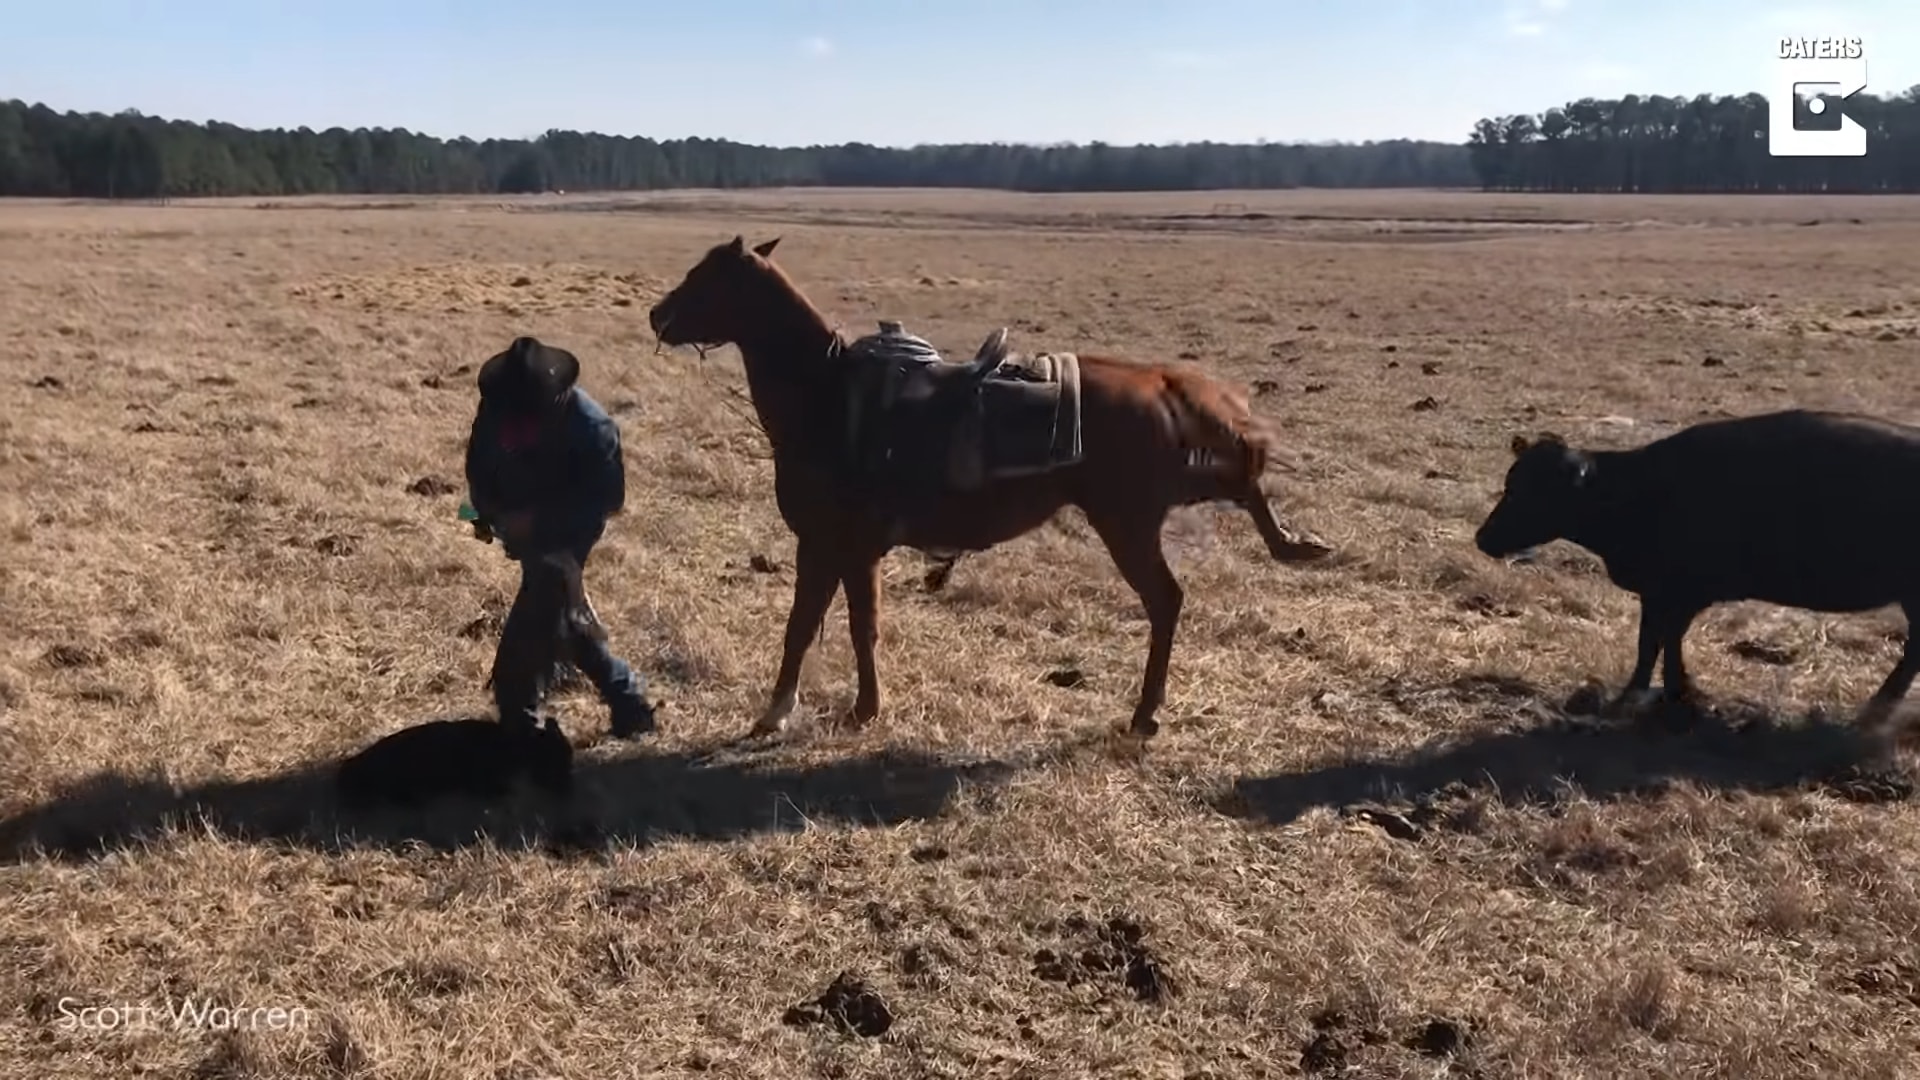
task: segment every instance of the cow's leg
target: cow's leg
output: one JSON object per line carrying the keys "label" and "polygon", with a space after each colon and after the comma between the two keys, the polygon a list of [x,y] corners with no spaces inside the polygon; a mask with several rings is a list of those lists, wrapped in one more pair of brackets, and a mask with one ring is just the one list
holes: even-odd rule
{"label": "cow's leg", "polygon": [[1616,714],[1626,709],[1633,699],[1650,689],[1654,666],[1660,655],[1664,641],[1661,604],[1649,597],[1641,596],[1637,640],[1637,659],[1625,685],[1606,707],[1607,714]]}
{"label": "cow's leg", "polygon": [[846,595],[851,643],[855,659],[858,689],[852,716],[854,726],[863,726],[879,714],[880,690],[875,656],[879,633],[879,617],[880,589],[878,560],[869,561],[854,559],[842,573],[841,580]]}
{"label": "cow's leg", "polygon": [[782,659],[768,706],[748,734],[755,736],[773,734],[781,730],[798,704],[797,688],[803,660],[840,584],[831,549],[818,543],[801,540],[796,550],[794,595],[786,626]]}
{"label": "cow's leg", "polygon": [[1673,605],[1663,609],[1663,632],[1662,699],[1670,703],[1683,704],[1695,701],[1695,692],[1684,666],[1682,641],[1692,622],[1703,609],[1695,605]]}
{"label": "cow's leg", "polygon": [[1662,685],[1660,699],[1668,703],[1685,703],[1693,700],[1693,692],[1682,660],[1682,639],[1693,621],[1703,608],[1696,604],[1677,602],[1667,598],[1642,596],[1638,629],[1636,664],[1622,690],[1609,704],[1606,711],[1616,715],[1650,690],[1655,663],[1662,660]]}
{"label": "cow's leg", "polygon": [[1920,604],[1909,606],[1903,602],[1902,609],[1907,615],[1909,626],[1907,641],[1900,659],[1889,673],[1881,685],[1861,708],[1855,718],[1856,726],[1874,735],[1892,735],[1889,726],[1895,707],[1906,695],[1920,669],[1920,648],[1915,641],[1913,612]]}

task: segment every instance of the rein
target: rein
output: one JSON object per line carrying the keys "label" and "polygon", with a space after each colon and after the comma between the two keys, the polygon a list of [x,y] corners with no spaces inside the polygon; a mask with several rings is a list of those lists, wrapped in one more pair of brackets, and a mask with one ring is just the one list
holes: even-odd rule
{"label": "rein", "polygon": [[[812,359],[778,340],[756,342],[762,363],[749,363],[746,346],[740,341],[685,341],[703,363],[710,352],[730,343],[740,348],[750,384],[748,392],[712,383],[710,370],[700,371],[720,405],[743,419],[766,440],[773,459],[833,456],[833,449],[811,445],[821,440],[800,432],[788,432],[797,445],[779,446],[760,416],[762,405],[750,396],[754,381],[776,383],[789,400],[765,404],[798,414],[803,422],[821,423],[830,431],[835,425],[829,416],[809,417],[823,404],[838,404],[850,383],[852,361],[865,358],[906,359],[936,359],[940,356],[931,344],[901,331],[898,323],[881,323],[885,344],[873,336],[850,342],[840,325],[826,325],[826,319],[793,285],[775,272],[784,294],[806,318],[794,322],[795,337],[814,331],[803,323],[819,325],[828,335],[824,349]],[[673,351],[660,337],[672,322],[671,317],[655,330],[655,355]],[[783,326],[787,319],[769,321]]]}
{"label": "rein", "polygon": [[[704,363],[711,351],[724,347],[728,342],[687,342],[701,362],[694,365],[699,380],[707,386],[717,404],[743,421],[747,427],[758,432],[767,443],[768,452],[761,460],[772,460],[779,456],[773,437],[759,418],[758,409],[750,394],[732,386],[721,386],[713,379],[711,368]],[[837,385],[845,379],[845,372],[836,369],[853,355],[853,350],[839,327],[830,328],[830,339],[821,357],[828,362],[824,367]],[[674,350],[662,342],[656,332],[654,356],[671,355]],[[796,379],[790,382],[801,388],[809,388],[805,381]]]}

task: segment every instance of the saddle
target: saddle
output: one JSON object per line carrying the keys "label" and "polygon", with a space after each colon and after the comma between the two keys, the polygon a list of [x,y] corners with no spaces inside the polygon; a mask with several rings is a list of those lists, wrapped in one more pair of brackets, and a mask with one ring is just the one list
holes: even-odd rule
{"label": "saddle", "polygon": [[847,439],[848,463],[858,479],[878,484],[891,494],[934,495],[978,490],[994,481],[1049,472],[1081,461],[1081,398],[1078,357],[1072,353],[1018,354],[1010,348],[1005,326],[989,334],[970,361],[950,361],[926,340],[906,332],[898,321],[881,321],[879,332],[853,342],[846,352],[853,366],[849,384]]}

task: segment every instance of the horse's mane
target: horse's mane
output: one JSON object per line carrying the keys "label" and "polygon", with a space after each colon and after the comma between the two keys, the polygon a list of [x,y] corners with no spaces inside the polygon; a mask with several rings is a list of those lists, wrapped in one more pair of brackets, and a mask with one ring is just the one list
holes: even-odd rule
{"label": "horse's mane", "polygon": [[838,324],[829,320],[825,312],[815,305],[787,272],[769,257],[756,254],[754,258],[757,270],[801,310],[816,318],[821,325],[827,329],[829,336],[828,358],[837,357],[845,352],[851,341]]}

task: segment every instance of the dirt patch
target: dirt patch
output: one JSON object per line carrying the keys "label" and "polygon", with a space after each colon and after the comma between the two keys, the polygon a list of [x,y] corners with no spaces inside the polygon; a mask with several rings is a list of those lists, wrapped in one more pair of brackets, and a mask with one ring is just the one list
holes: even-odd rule
{"label": "dirt patch", "polygon": [[[1920,340],[1920,298],[1864,305],[1820,305],[1796,303],[1778,294],[1757,298],[1721,296],[1678,297],[1634,295],[1575,299],[1575,306],[1594,312],[1673,324],[1798,337],[1849,337],[1885,343]],[[1702,366],[1726,367],[1724,358],[1708,356]]]}
{"label": "dirt patch", "polygon": [[1836,978],[1837,987],[1843,992],[1881,999],[1914,1008],[1920,1008],[1920,965],[1910,960],[1885,959],[1864,965]]}
{"label": "dirt patch", "polygon": [[407,490],[413,494],[431,498],[453,494],[460,490],[460,486],[442,477],[428,475],[419,478],[408,485]]}
{"label": "dirt patch", "polygon": [[105,655],[103,651],[91,645],[79,643],[60,643],[49,648],[43,655],[44,662],[50,667],[64,669],[95,667],[105,662]]}
{"label": "dirt patch", "polygon": [[289,292],[294,301],[315,305],[344,305],[362,310],[446,314],[489,313],[511,315],[577,310],[646,308],[671,285],[661,277],[574,264],[549,264],[537,267],[486,263],[426,264],[371,274],[327,276],[294,285]]}
{"label": "dirt patch", "polygon": [[783,1023],[799,1027],[823,1025],[863,1038],[878,1038],[890,1030],[896,1019],[883,998],[862,980],[843,970],[817,997],[790,1007],[782,1017]]}
{"label": "dirt patch", "polygon": [[1074,986],[1086,983],[1118,983],[1141,1002],[1159,1002],[1172,997],[1177,991],[1173,980],[1160,958],[1144,942],[1145,931],[1137,921],[1125,915],[1115,916],[1098,923],[1078,915],[1063,919],[1058,929],[1062,947],[1037,950],[1032,958],[1034,976],[1044,980]]}
{"label": "dirt patch", "polygon": [[924,273],[901,277],[879,278],[842,282],[842,288],[858,290],[889,290],[912,289],[943,290],[968,290],[997,287],[998,282],[970,277],[961,277],[936,273]]}

